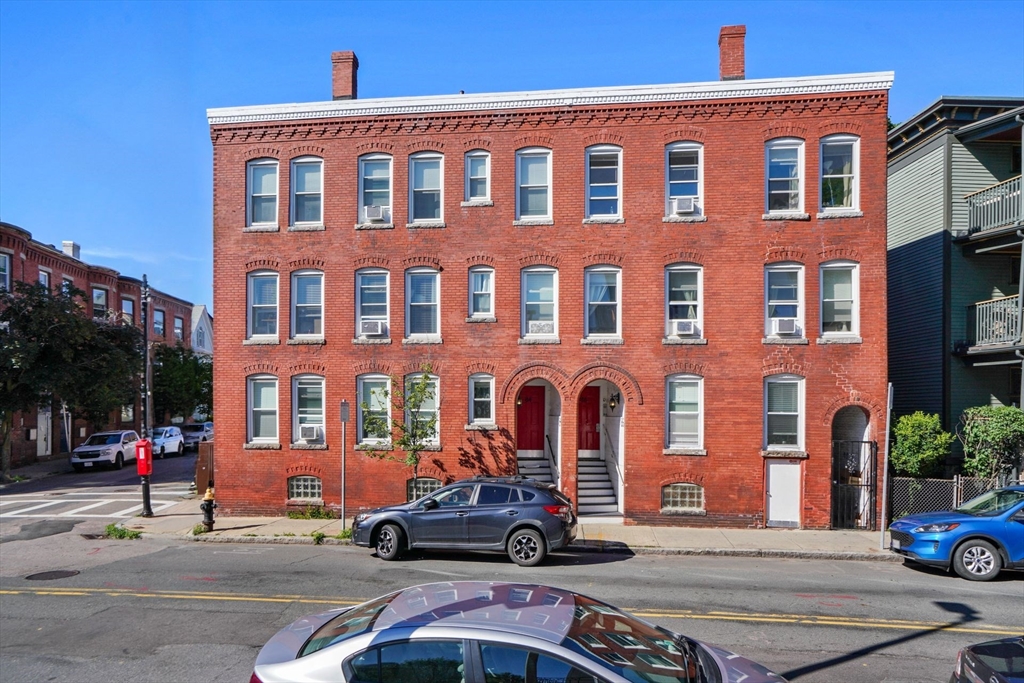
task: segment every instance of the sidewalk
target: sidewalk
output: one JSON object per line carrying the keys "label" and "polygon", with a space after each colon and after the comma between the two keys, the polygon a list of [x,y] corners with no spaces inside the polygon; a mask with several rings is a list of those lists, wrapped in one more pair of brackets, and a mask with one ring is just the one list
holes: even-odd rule
{"label": "sidewalk", "polygon": [[[864,531],[826,531],[759,529],[726,529],[632,526],[618,524],[582,523],[578,526],[577,540],[568,550],[578,552],[612,552],[642,554],[730,556],[902,562],[902,558],[886,550],[879,550],[880,533]],[[284,517],[216,517],[214,532],[193,535],[191,530],[202,521],[199,497],[176,504],[151,518],[133,518],[124,525],[148,535],[176,537],[193,541],[239,543],[282,543],[348,545],[350,541],[338,538],[343,528],[340,520],[291,519]]]}
{"label": "sidewalk", "polygon": [[[54,456],[49,460],[38,462],[12,469],[10,473],[12,477],[19,477],[26,481],[33,481],[58,474],[74,472],[69,462],[69,457],[66,453],[58,456]],[[6,484],[0,484],[0,490],[8,490],[14,493],[18,482]]]}

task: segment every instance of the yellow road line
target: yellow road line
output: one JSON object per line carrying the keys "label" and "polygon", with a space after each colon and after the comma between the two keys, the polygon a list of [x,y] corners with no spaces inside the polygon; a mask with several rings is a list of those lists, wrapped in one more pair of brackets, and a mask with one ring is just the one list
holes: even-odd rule
{"label": "yellow road line", "polygon": [[[1024,632],[1024,627],[968,625],[936,621],[917,621],[897,619],[878,619],[821,615],[728,612],[718,611],[699,612],[691,610],[658,610],[626,609],[630,613],[643,618],[670,618],[759,623],[775,623],[869,629],[892,629],[918,631],[931,629],[960,633],[1014,636]],[[330,606],[348,606],[362,603],[363,599],[348,597],[315,597],[296,595],[269,595],[199,591],[141,590],[106,588],[39,588],[0,589],[0,595],[20,595],[78,597],[94,596],[237,602],[312,604]]]}

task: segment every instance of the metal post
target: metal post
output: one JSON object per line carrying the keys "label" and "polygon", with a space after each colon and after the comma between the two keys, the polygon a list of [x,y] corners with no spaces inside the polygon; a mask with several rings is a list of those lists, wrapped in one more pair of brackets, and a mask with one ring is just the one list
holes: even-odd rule
{"label": "metal post", "polygon": [[884,450],[883,473],[882,502],[882,512],[880,528],[880,550],[885,550],[885,534],[887,529],[888,497],[888,472],[890,443],[890,428],[891,414],[893,402],[893,386],[891,382],[888,385],[888,393]]}
{"label": "metal post", "polygon": [[[144,374],[142,392],[142,405],[141,436],[144,440],[149,438],[149,408],[150,378],[150,364],[148,334],[148,319],[149,289],[147,277],[144,273],[141,294],[141,317],[143,329]],[[143,503],[142,517],[152,517],[154,513],[151,508],[150,487],[150,475],[141,475],[141,480]]]}
{"label": "metal post", "polygon": [[142,487],[143,507],[142,511],[140,514],[141,517],[148,518],[154,516],[151,505],[150,488],[150,479],[149,475],[142,475],[141,478]]}
{"label": "metal post", "polygon": [[342,429],[341,458],[341,508],[342,530],[346,530],[346,444],[347,438],[346,429],[349,418],[349,402],[343,399],[340,404],[340,417]]}

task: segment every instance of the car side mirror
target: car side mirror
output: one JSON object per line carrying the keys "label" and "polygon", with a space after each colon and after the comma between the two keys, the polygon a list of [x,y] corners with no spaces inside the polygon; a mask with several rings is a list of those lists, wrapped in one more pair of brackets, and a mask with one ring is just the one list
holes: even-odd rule
{"label": "car side mirror", "polygon": [[1014,521],[1024,523],[1024,509],[1021,509],[1010,518]]}
{"label": "car side mirror", "polygon": [[435,509],[439,507],[439,502],[435,499],[431,498],[423,502],[422,508],[425,510],[430,510]]}

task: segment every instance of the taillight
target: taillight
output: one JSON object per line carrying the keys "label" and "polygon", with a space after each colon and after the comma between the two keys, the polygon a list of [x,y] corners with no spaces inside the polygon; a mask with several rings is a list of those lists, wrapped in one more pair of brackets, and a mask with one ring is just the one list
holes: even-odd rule
{"label": "taillight", "polygon": [[263,682],[257,675],[254,670],[251,676],[249,683],[263,683]]}
{"label": "taillight", "polygon": [[565,505],[546,505],[542,508],[551,515],[556,516],[565,521],[568,521],[569,517],[570,507]]}

